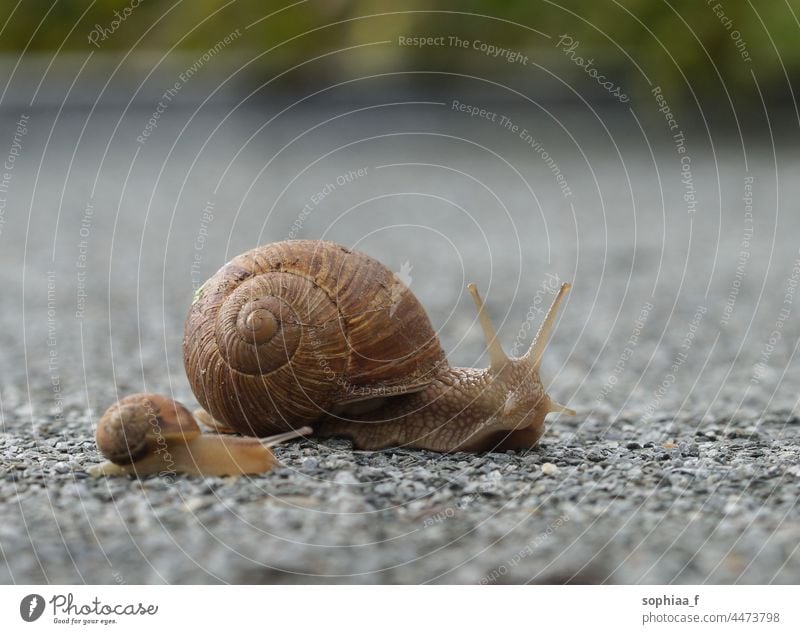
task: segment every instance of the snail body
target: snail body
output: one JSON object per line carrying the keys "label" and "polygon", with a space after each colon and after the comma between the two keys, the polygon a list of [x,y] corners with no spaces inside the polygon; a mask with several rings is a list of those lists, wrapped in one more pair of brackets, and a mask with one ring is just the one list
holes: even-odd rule
{"label": "snail body", "polygon": [[110,407],[99,420],[95,436],[98,447],[108,461],[90,468],[90,473],[95,476],[108,475],[138,475],[185,473],[191,475],[233,475],[254,474],[270,471],[277,463],[269,447],[282,441],[312,431],[306,428],[264,440],[202,433],[194,418],[182,404],[159,394],[133,394],[122,399]]}
{"label": "snail body", "polygon": [[489,369],[450,367],[425,310],[404,283],[380,262],[364,254],[324,241],[293,240],[269,244],[246,252],[227,263],[199,289],[186,319],[183,349],[185,370],[196,398],[220,428],[228,428],[249,436],[261,436],[311,424],[319,435],[350,437],[357,448],[374,449],[398,445],[442,451],[532,447],[542,434],[545,414],[555,411],[573,412],[549,399],[538,375],[541,359],[568,284],[561,287],[529,351],[519,359],[505,356],[474,285],[468,287],[478,310],[490,357]]}

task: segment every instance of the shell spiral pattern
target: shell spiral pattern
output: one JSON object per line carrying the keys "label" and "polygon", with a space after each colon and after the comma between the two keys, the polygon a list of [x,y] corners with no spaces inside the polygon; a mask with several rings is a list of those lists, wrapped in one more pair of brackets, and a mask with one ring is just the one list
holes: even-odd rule
{"label": "shell spiral pattern", "polygon": [[375,259],[329,242],[293,240],[261,246],[232,259],[199,289],[186,321],[183,349],[185,369],[196,398],[213,417],[244,434],[261,436],[311,423],[342,404],[418,390],[429,384],[447,361],[426,314],[413,295],[392,272]]}

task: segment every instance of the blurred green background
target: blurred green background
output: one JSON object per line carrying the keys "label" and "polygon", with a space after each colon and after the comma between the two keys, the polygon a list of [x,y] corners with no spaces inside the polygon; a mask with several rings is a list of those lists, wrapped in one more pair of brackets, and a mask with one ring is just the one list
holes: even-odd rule
{"label": "blurred green background", "polygon": [[[396,46],[398,36],[456,35],[514,49],[569,81],[584,72],[554,46],[560,34],[567,33],[580,43],[580,52],[636,97],[648,89],[643,73],[677,99],[727,98],[726,91],[735,102],[759,104],[759,88],[767,99],[789,101],[800,67],[800,0],[670,0],[562,0],[467,0],[459,2],[382,2],[374,0],[321,0],[268,2],[207,0],[103,0],[5,1],[0,8],[0,49],[7,54],[43,52],[76,52],[131,53],[129,59],[152,53],[202,51],[238,28],[241,35],[228,48],[241,54],[245,80],[255,82],[318,56],[324,57],[287,73],[285,83],[304,83],[321,74],[334,77],[413,69],[486,76],[514,70],[512,65],[472,50],[465,51],[452,47],[419,48]],[[359,47],[358,54],[326,54],[349,47]],[[88,42],[93,28],[104,38]],[[382,46],[361,46],[380,41],[393,42]],[[552,40],[537,34],[534,30],[550,35]]]}

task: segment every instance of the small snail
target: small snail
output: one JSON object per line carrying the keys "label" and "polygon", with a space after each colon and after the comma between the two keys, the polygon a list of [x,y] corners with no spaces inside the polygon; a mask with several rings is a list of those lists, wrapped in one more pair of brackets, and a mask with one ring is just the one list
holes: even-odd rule
{"label": "small snail", "polygon": [[220,428],[229,428],[249,436],[262,436],[312,423],[318,435],[350,437],[358,449],[377,449],[399,445],[445,452],[533,447],[541,436],[548,412],[576,413],[548,398],[538,375],[543,353],[569,284],[562,284],[529,351],[519,359],[506,357],[474,285],[469,286],[488,347],[491,367],[484,369],[450,367],[423,307],[401,280],[376,259],[330,242],[294,240],[260,246],[234,258],[198,289],[186,320],[183,350],[186,373],[195,396]]}
{"label": "small snail", "polygon": [[91,468],[89,472],[93,475],[135,475],[184,473],[192,475],[232,475],[261,473],[269,470],[277,463],[269,447],[284,440],[311,432],[309,427],[267,439],[245,438],[202,433],[195,420],[183,405],[166,397],[155,394],[135,394],[124,398],[110,407],[100,419],[96,432],[97,446],[109,461]]}

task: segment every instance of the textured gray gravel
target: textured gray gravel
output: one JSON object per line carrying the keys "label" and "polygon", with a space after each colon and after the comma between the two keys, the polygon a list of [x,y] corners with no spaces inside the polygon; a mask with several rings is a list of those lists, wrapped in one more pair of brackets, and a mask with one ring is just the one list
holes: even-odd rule
{"label": "textured gray gravel", "polygon": [[[526,582],[800,582],[800,420],[797,415],[799,308],[794,306],[755,381],[755,368],[776,326],[797,255],[798,215],[788,202],[800,199],[798,154],[789,145],[777,147],[777,176],[770,145],[748,145],[756,221],[745,274],[728,324],[722,321],[745,226],[741,148],[724,139],[712,149],[700,131],[689,136],[700,211],[688,216],[679,166],[659,119],[643,117],[657,161],[629,117],[603,119],[623,157],[598,125],[579,113],[560,119],[581,145],[566,144],[561,127],[541,113],[508,109],[551,148],[575,196],[566,202],[548,167],[522,143],[488,124],[465,121],[437,106],[385,107],[341,119],[295,142],[265,168],[272,157],[297,134],[351,107],[342,104],[300,112],[246,141],[279,106],[239,110],[210,137],[228,110],[175,108],[142,148],[134,140],[149,116],[148,107],[131,108],[113,133],[120,111],[94,112],[88,137],[78,139],[87,110],[32,110],[23,154],[17,163],[0,236],[4,298],[0,318],[0,416],[0,581],[17,583]],[[426,307],[454,364],[486,363],[464,281],[478,281],[509,350],[547,273],[575,282],[542,371],[554,397],[580,410],[578,417],[552,417],[539,448],[527,452],[442,455],[408,449],[358,453],[342,440],[296,441],[276,449],[284,467],[255,478],[90,479],[85,469],[100,460],[92,441],[95,416],[119,396],[144,389],[166,393],[194,405],[179,360],[182,322],[193,288],[232,255],[259,243],[286,237],[311,195],[347,171],[367,166],[368,176],[337,188],[304,219],[296,237],[327,237],[370,252],[396,270],[411,263],[412,288]],[[453,139],[461,135],[500,154],[531,183],[540,208],[518,175],[494,154]],[[10,143],[17,112],[5,112],[0,155]],[[214,213],[202,250],[196,246],[209,200]],[[80,227],[96,179],[90,227],[85,239]],[[420,133],[348,145],[358,139],[406,131]],[[80,240],[86,239],[86,279],[79,279]],[[635,323],[646,303],[653,304],[641,329]],[[82,317],[77,317],[81,284],[87,294]],[[213,188],[231,160],[231,167],[216,194]],[[377,168],[412,161],[429,165]]]}

